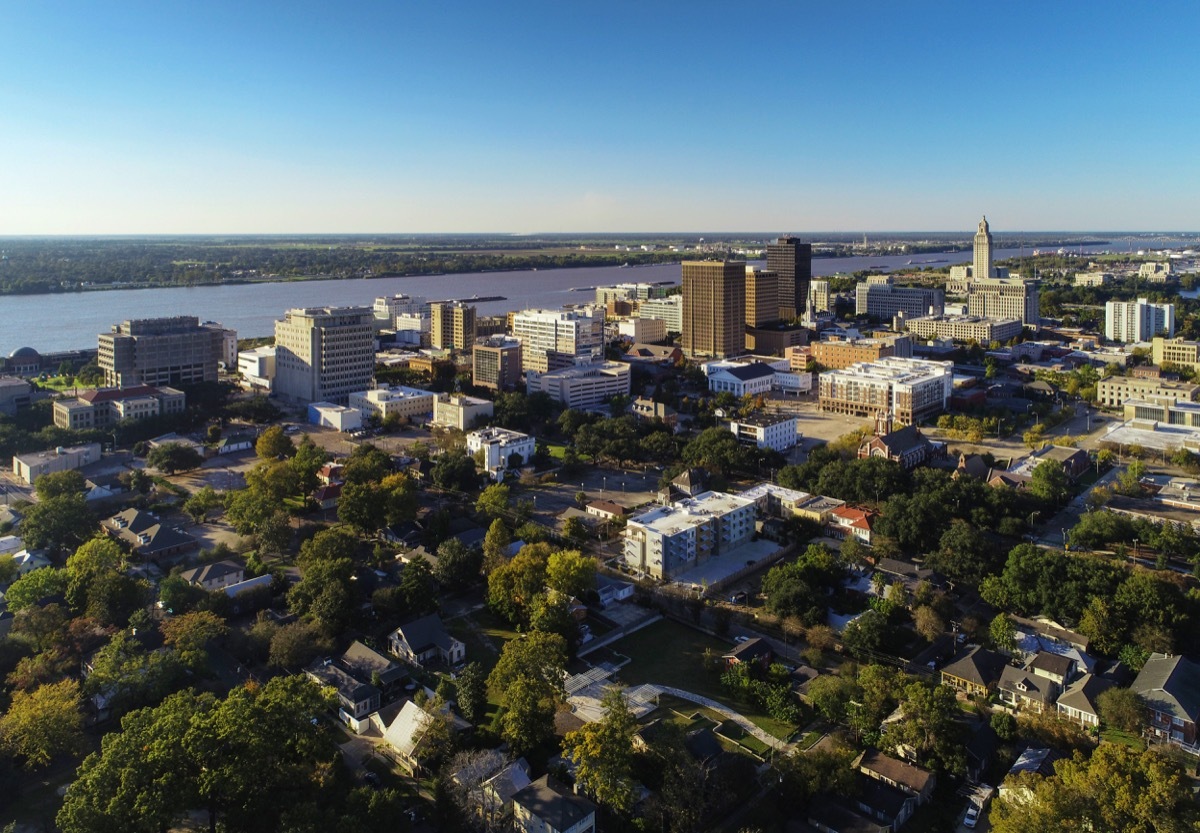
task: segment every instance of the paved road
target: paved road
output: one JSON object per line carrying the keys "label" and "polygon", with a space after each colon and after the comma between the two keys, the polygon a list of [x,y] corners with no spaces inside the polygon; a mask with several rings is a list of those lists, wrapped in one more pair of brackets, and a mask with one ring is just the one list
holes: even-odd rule
{"label": "paved road", "polygon": [[702,705],[715,711],[738,724],[745,731],[772,748],[781,751],[790,753],[795,747],[794,743],[784,742],[765,732],[739,713],[731,711],[725,706],[713,700],[690,692],[656,683],[650,683],[663,692],[682,699]]}

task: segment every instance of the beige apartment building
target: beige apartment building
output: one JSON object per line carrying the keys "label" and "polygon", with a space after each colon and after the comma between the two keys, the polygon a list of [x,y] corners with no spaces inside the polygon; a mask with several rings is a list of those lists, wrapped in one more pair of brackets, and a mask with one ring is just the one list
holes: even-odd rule
{"label": "beige apartment building", "polygon": [[350,394],[373,388],[375,347],[372,309],[367,307],[296,308],[286,312],[284,320],[275,321],[276,357],[275,391],[279,395],[295,402],[326,402],[346,406]]}
{"label": "beige apartment building", "polygon": [[898,424],[915,424],[946,411],[952,391],[953,363],[892,357],[853,365],[844,369],[821,373],[819,379],[819,406],[821,411],[861,417],[888,415]]}
{"label": "beige apartment building", "polygon": [[[905,337],[894,339],[877,339],[873,338],[853,339],[830,339],[815,343],[810,346],[810,356],[824,369],[842,369],[861,362],[873,362],[883,358],[894,356],[911,356],[911,340]],[[901,342],[901,350],[897,352],[897,342]]]}
{"label": "beige apartment building", "polygon": [[745,339],[746,265],[744,261],[683,261],[682,267],[683,307],[682,349],[687,357],[722,358],[739,355],[745,353]]}
{"label": "beige apartment building", "polygon": [[994,342],[1006,342],[1020,335],[1024,327],[1022,321],[1016,318],[999,319],[968,315],[969,316],[928,316],[906,320],[905,324],[906,330],[921,338],[950,338],[956,341],[974,341],[984,345]]}
{"label": "beige apartment building", "polygon": [[1175,338],[1166,338],[1156,335],[1151,342],[1151,348],[1152,360],[1155,365],[1171,364],[1189,368],[1193,370],[1200,370],[1200,342],[1186,340],[1181,337]]}
{"label": "beige apartment building", "polygon": [[111,387],[130,387],[140,385],[181,385],[217,381],[218,363],[226,360],[227,331],[218,325],[201,325],[196,316],[178,316],[169,318],[133,319],[112,326],[111,332],[98,335],[98,365],[105,373],[105,385]]}
{"label": "beige apartment building", "polygon": [[430,328],[431,347],[438,349],[469,351],[473,348],[476,337],[476,310],[474,306],[455,301],[445,301],[430,304],[431,323]]}
{"label": "beige apartment building", "polygon": [[967,283],[967,314],[973,316],[1000,319],[1014,318],[1036,331],[1040,324],[1039,291],[1036,283],[1017,278],[973,279]]}
{"label": "beige apartment building", "polygon": [[1134,399],[1142,400],[1152,398],[1157,401],[1176,401],[1195,402],[1200,396],[1200,385],[1150,378],[1114,376],[1096,382],[1096,398],[1099,405],[1110,407],[1121,407],[1127,400]]}

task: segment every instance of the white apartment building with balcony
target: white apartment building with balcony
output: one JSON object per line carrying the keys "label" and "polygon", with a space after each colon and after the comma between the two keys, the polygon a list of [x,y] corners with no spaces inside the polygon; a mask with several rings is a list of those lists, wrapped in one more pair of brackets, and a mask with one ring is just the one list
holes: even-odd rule
{"label": "white apartment building with balcony", "polygon": [[628,566],[657,579],[669,580],[714,556],[728,551],[749,541],[755,530],[756,502],[731,494],[709,491],[667,506],[656,507],[629,518],[624,533],[624,559]]}

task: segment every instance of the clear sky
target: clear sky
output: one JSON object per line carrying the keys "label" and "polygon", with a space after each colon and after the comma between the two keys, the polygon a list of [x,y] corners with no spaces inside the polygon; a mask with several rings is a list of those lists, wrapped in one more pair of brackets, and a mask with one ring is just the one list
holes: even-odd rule
{"label": "clear sky", "polygon": [[1200,2],[1031,2],[638,2],[393,0],[349,3],[246,0],[75,2],[0,2],[0,234],[418,232],[971,230],[984,212],[995,230],[1194,230],[1200,227]]}

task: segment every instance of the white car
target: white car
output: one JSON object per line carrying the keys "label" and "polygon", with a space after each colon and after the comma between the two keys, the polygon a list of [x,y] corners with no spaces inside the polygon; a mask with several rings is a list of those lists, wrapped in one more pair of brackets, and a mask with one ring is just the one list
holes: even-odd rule
{"label": "white car", "polygon": [[975,828],[979,819],[979,807],[973,803],[968,808],[963,823],[967,828]]}

